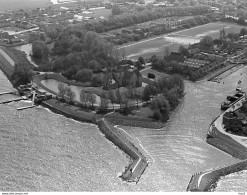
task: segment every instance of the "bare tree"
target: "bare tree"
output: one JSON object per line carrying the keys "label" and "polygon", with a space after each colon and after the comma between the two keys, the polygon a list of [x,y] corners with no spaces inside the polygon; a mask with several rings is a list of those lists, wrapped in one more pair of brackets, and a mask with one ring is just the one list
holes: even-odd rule
{"label": "bare tree", "polygon": [[120,51],[120,53],[123,61],[124,60],[126,59],[126,49],[125,48],[121,48]]}
{"label": "bare tree", "polygon": [[93,108],[94,103],[96,103],[96,96],[94,94],[90,93],[89,94],[88,92],[87,97],[88,102],[90,102]]}
{"label": "bare tree", "polygon": [[100,103],[100,107],[102,110],[106,110],[108,107],[109,101],[106,93],[104,92],[103,92],[100,97],[101,98],[100,101],[101,99]]}
{"label": "bare tree", "polygon": [[171,52],[169,48],[170,47],[165,47],[164,50],[164,56],[167,57],[169,56]]}
{"label": "bare tree", "polygon": [[72,102],[75,98],[75,92],[72,91],[70,87],[65,87],[66,94],[68,97],[70,102]]}
{"label": "bare tree", "polygon": [[58,95],[62,97],[63,99],[66,93],[65,86],[63,83],[59,83],[58,86]]}
{"label": "bare tree", "polygon": [[115,96],[112,90],[110,88],[108,92],[109,100],[110,100],[113,107],[114,110],[114,106]]}
{"label": "bare tree", "polygon": [[82,90],[81,89],[80,96],[80,100],[83,104],[84,102],[84,104],[86,107],[87,97],[86,98],[87,94]]}

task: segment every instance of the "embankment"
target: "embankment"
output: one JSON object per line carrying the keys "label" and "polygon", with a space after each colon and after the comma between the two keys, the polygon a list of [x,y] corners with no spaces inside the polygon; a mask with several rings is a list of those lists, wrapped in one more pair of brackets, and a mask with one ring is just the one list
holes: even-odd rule
{"label": "embankment", "polygon": [[134,117],[119,115],[118,116],[112,115],[106,115],[105,118],[111,123],[115,125],[129,126],[136,127],[150,128],[155,129],[159,129],[163,128],[165,124],[160,122],[158,122],[148,118]]}
{"label": "embankment", "polygon": [[239,65],[240,64],[232,64],[220,70],[213,73],[212,75],[208,77],[207,81],[211,81],[216,77],[217,77],[222,74],[231,69]]}
{"label": "embankment", "polygon": [[116,145],[127,154],[131,157],[132,161],[132,163],[126,168],[124,172],[120,177],[125,181],[138,182],[141,176],[148,164],[146,159],[131,142],[124,137],[119,131],[108,122],[107,122],[105,118],[99,120],[98,123],[100,129],[105,135],[107,139],[108,139]]}
{"label": "embankment", "polygon": [[212,191],[217,185],[217,181],[218,181],[220,177],[226,176],[226,175],[241,171],[247,169],[247,160],[245,160],[240,162],[226,166],[220,168],[205,172],[201,172],[193,175],[187,188],[187,191]]}
{"label": "embankment", "polygon": [[231,155],[235,158],[241,159],[242,160],[247,159],[247,149],[242,145],[238,143],[230,137],[227,136],[219,132],[217,132],[217,137],[215,137],[208,135],[206,141],[209,144]]}

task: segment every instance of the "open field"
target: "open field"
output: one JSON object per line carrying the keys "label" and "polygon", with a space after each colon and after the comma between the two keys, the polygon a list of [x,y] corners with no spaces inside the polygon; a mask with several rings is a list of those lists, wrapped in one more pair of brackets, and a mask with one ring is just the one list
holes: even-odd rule
{"label": "open field", "polygon": [[100,18],[102,15],[104,18],[108,18],[111,14],[111,9],[108,9],[102,8],[100,9],[95,9],[91,10],[94,12],[94,17],[96,18]]}
{"label": "open field", "polygon": [[160,55],[164,55],[165,48],[168,47],[170,51],[177,51],[180,45],[186,45],[195,43],[200,41],[200,39],[207,35],[211,36],[213,38],[219,38],[219,31],[225,27],[226,34],[230,32],[236,32],[234,33],[240,32],[240,29],[244,27],[239,25],[226,23],[216,22],[218,23],[211,23],[184,30],[167,34],[162,35],[157,37],[151,38],[119,47],[120,49],[125,50],[126,56],[131,59],[136,59],[140,56],[143,56],[145,58],[150,58],[153,54]]}

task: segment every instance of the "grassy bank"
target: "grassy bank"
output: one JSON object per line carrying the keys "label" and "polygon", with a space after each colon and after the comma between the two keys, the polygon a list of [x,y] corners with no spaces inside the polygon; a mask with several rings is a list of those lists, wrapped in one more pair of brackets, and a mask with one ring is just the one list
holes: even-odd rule
{"label": "grassy bank", "polygon": [[129,126],[134,127],[139,127],[155,129],[159,129],[163,128],[165,124],[148,118],[132,116],[125,116],[118,113],[112,113],[104,117],[111,123],[115,125]]}

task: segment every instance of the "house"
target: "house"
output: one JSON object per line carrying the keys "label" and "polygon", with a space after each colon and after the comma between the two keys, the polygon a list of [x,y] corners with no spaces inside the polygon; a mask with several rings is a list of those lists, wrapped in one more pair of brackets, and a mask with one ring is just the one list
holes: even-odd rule
{"label": "house", "polygon": [[176,52],[171,52],[170,56],[167,58],[167,61],[171,62],[172,61],[183,62],[185,59],[184,55],[182,53]]}
{"label": "house", "polygon": [[12,44],[21,42],[21,39],[17,38],[13,37],[15,38],[10,39],[10,43]]}
{"label": "house", "polygon": [[115,66],[117,67],[112,70],[108,70],[108,71],[105,75],[103,83],[105,88],[109,88],[109,87],[113,88],[122,87],[140,87],[142,84],[141,77],[142,77],[139,71],[135,68],[131,67],[131,65],[127,64],[125,65],[121,65]]}
{"label": "house", "polygon": [[0,32],[0,39],[8,39],[9,37],[9,36],[8,32]]}

